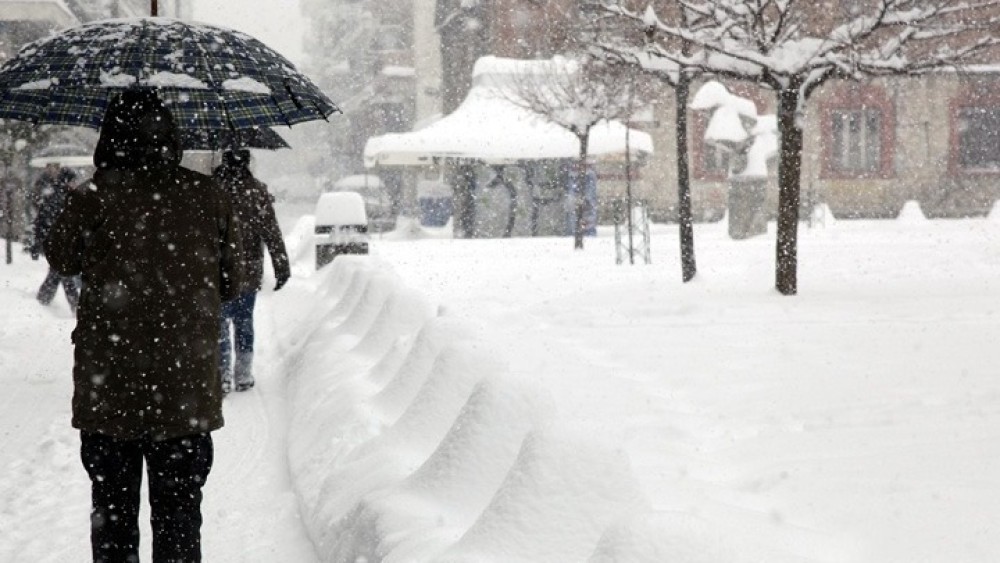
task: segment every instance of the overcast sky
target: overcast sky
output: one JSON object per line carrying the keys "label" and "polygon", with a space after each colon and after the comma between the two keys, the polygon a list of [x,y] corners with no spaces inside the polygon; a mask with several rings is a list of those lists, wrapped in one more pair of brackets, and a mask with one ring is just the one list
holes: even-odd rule
{"label": "overcast sky", "polygon": [[297,65],[301,65],[303,60],[302,38],[305,26],[297,0],[192,0],[193,16],[196,21],[215,24],[239,30],[254,36],[276,50]]}

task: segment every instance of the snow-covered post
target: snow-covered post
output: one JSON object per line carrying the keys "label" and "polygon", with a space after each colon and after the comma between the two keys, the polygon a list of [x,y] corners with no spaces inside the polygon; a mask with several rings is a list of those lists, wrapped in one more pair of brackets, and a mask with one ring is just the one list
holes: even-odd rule
{"label": "snow-covered post", "polygon": [[773,115],[758,115],[754,102],[731,93],[720,82],[710,81],[700,87],[691,104],[692,111],[712,111],[703,142],[720,148],[729,155],[728,224],[729,235],[735,239],[742,239],[767,233],[767,213],[765,208],[769,173],[768,163],[777,153],[776,119]]}

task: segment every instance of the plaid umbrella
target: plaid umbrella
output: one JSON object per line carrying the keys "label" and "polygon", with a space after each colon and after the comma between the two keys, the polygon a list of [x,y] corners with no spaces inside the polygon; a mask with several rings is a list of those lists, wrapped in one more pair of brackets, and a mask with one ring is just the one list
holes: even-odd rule
{"label": "plaid umbrella", "polygon": [[0,66],[0,118],[18,119],[40,124],[64,124],[99,128],[109,100],[123,88],[155,88],[164,104],[170,109],[182,129],[206,131],[235,131],[323,119],[340,109],[286,59],[253,37],[233,30],[163,18],[138,18],[100,21],[82,25],[25,45],[17,55]]}

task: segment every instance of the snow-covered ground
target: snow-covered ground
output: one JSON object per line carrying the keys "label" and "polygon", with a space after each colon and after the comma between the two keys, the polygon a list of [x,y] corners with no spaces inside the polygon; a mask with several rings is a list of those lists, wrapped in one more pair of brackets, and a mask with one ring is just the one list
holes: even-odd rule
{"label": "snow-covered ground", "polygon": [[[699,276],[692,284],[679,283],[676,227],[654,227],[652,265],[616,266],[607,232],[576,253],[567,239],[455,240],[430,236],[420,240],[375,239],[369,258],[343,257],[316,273],[309,238],[311,220],[280,209],[295,263],[293,280],[281,293],[264,292],[258,306],[258,387],[226,399],[227,427],[216,434],[217,460],[206,491],[205,561],[410,561],[985,562],[1000,557],[1000,324],[1000,220],[925,221],[909,210],[897,221],[839,222],[801,231],[800,296],[784,298],[773,291],[773,236],[731,242],[722,223],[696,226]],[[74,561],[87,559],[88,488],[69,421],[71,317],[61,297],[47,310],[32,300],[44,268],[19,253],[13,266],[0,265],[0,472],[0,561]]]}

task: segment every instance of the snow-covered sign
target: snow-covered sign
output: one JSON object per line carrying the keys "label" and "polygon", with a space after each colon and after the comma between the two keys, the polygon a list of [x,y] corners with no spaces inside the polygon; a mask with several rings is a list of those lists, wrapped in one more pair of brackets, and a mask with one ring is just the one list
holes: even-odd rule
{"label": "snow-covered sign", "polygon": [[730,151],[749,142],[745,153],[747,160],[745,169],[732,171],[736,175],[746,177],[766,177],[768,173],[767,162],[776,156],[778,149],[777,121],[773,114],[759,115],[755,103],[751,100],[733,94],[722,84],[716,81],[709,81],[696,92],[690,105],[691,110],[712,112],[704,137],[705,143],[718,145]]}
{"label": "snow-covered sign", "polygon": [[[420,130],[407,133],[393,133],[369,138],[364,153],[366,166],[385,165],[411,166],[425,164],[437,158],[473,159],[492,164],[510,163],[522,160],[576,158],[579,152],[579,140],[565,129],[542,119],[536,114],[512,102],[513,91],[501,92],[503,88],[514,88],[511,78],[520,73],[535,73],[546,68],[552,68],[553,60],[519,60],[488,56],[477,60],[473,74],[473,86],[462,104],[452,113]],[[619,121],[605,121],[592,128],[588,154],[594,158],[611,158],[624,156],[627,145],[633,154],[653,152],[652,137],[647,133],[632,129],[626,146],[626,126]]]}

